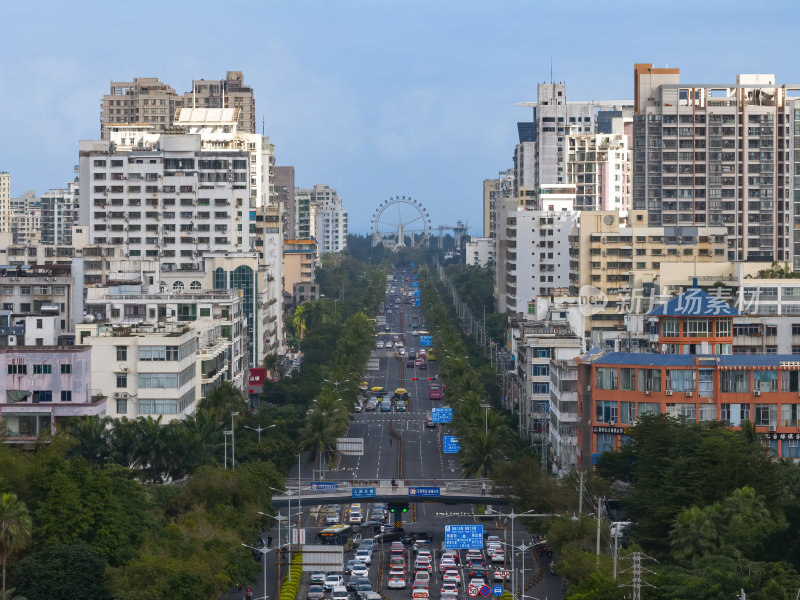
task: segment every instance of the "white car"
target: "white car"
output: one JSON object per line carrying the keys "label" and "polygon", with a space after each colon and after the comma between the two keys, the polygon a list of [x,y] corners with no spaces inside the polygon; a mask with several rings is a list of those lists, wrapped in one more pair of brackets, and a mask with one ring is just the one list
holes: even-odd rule
{"label": "white car", "polygon": [[389,575],[387,587],[390,589],[405,589],[406,585],[406,580],[404,576],[398,575]]}
{"label": "white car", "polygon": [[393,346],[393,342],[390,340],[389,340],[385,342],[385,348],[387,349],[391,349]]}
{"label": "white car", "polygon": [[397,348],[397,354],[401,356],[405,355],[406,353],[404,347],[400,346],[398,347]]}
{"label": "white car", "polygon": [[389,577],[405,577],[405,568],[400,566],[391,566],[390,568]]}
{"label": "white car", "polygon": [[369,575],[369,569],[366,563],[362,562],[357,562],[352,566],[351,570],[351,574],[359,576],[368,577]]}
{"label": "white car", "polygon": [[349,518],[349,523],[352,524],[358,524],[360,525],[363,521],[362,515],[360,511],[355,511],[351,510]]}
{"label": "white car", "polygon": [[441,594],[456,593],[457,595],[458,591],[456,584],[452,582],[444,582],[441,589]]}
{"label": "white car", "polygon": [[384,342],[380,341],[379,340],[376,344],[376,348],[379,349],[384,349]]}
{"label": "white car", "polygon": [[461,581],[461,577],[457,569],[449,569],[444,572],[443,579],[444,582],[451,582],[457,584],[455,585],[460,585]]}
{"label": "white car", "polygon": [[341,575],[335,574],[328,574],[323,584],[323,588],[327,591],[331,591],[335,587],[344,586],[344,579]]}
{"label": "white car", "polygon": [[495,570],[494,575],[494,581],[506,581],[510,580],[511,576],[510,572],[508,570],[501,568]]}
{"label": "white car", "polygon": [[425,570],[417,570],[415,574],[415,583],[419,582],[423,582],[428,585],[430,581],[430,573]]}
{"label": "white car", "polygon": [[366,565],[371,565],[371,558],[372,554],[369,550],[365,549],[358,549],[355,555],[355,560],[362,562]]}
{"label": "white car", "polygon": [[440,561],[440,569],[443,573],[448,570],[454,569],[458,568],[452,558],[444,557]]}
{"label": "white car", "polygon": [[349,600],[350,596],[348,590],[343,586],[337,586],[332,589],[331,596],[331,600]]}
{"label": "white car", "polygon": [[418,557],[415,561],[415,570],[419,571],[420,570],[424,570],[430,573],[432,570],[432,562],[429,557]]}

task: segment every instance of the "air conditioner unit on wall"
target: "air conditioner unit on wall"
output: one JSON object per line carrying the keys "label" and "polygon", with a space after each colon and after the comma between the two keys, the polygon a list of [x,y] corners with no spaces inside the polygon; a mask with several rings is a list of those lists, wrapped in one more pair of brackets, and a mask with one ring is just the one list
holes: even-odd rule
{"label": "air conditioner unit on wall", "polygon": [[672,396],[673,392],[672,390],[666,390],[665,393],[666,396]]}
{"label": "air conditioner unit on wall", "polygon": [[757,397],[761,395],[761,394],[760,390],[754,390],[753,393],[753,395]]}

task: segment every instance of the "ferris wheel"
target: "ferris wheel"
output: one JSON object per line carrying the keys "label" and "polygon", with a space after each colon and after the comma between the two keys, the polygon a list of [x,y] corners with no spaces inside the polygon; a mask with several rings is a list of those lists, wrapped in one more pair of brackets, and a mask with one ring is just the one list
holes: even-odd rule
{"label": "ferris wheel", "polygon": [[430,217],[425,208],[415,199],[396,196],[382,202],[372,217],[371,226],[374,246],[382,244],[386,249],[397,250],[403,247],[418,248],[427,244],[430,236]]}

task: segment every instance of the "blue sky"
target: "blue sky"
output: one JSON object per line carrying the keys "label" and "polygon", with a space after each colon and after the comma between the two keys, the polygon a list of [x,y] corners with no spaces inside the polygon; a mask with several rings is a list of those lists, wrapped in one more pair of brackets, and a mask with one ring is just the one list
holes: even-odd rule
{"label": "blue sky", "polygon": [[529,118],[530,112],[514,103],[535,99],[536,83],[549,79],[552,56],[554,80],[566,81],[568,99],[631,98],[633,62],[680,67],[682,82],[733,82],[737,73],[774,72],[778,82],[800,83],[800,69],[793,46],[800,21],[800,3],[793,1],[751,2],[674,0],[666,4],[635,1],[580,2],[527,0],[437,1],[332,0],[175,2],[16,2],[3,2],[4,33],[0,41],[0,170],[11,171],[13,194],[64,186],[73,176],[78,140],[99,138],[99,105],[110,81],[154,75],[180,92],[190,91],[192,78],[221,78],[227,70],[241,70],[256,93],[256,110],[276,148],[277,163],[295,165],[297,185],[327,184],[337,188],[350,213],[351,231],[367,232],[371,213],[380,201],[395,195],[413,196],[427,208],[435,224],[464,219],[480,234],[482,181],[511,166],[517,121]]}

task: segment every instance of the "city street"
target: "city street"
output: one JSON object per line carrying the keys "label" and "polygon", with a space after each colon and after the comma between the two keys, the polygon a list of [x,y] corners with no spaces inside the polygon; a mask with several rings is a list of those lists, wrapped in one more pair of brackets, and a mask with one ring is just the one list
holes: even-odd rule
{"label": "city street", "polygon": [[[389,331],[380,326],[375,341],[393,340],[393,348],[375,350],[372,356],[377,356],[379,369],[365,372],[362,379],[370,388],[383,387],[388,398],[399,388],[405,388],[410,395],[406,412],[396,412],[394,403],[389,411],[367,411],[365,402],[361,412],[354,413],[347,437],[364,439],[364,453],[360,456],[339,456],[335,468],[321,474],[314,471],[313,461],[307,456],[302,456],[299,475],[306,487],[308,480],[396,482],[400,487],[405,480],[426,480],[425,485],[444,487],[449,480],[459,480],[461,476],[457,454],[442,454],[441,435],[449,430],[449,425],[426,427],[426,419],[433,406],[445,406],[444,401],[429,399],[429,386],[439,373],[437,361],[427,361],[427,369],[407,366],[409,349],[420,350],[420,336],[411,326],[422,324],[421,309],[405,303],[395,304],[395,293],[386,293],[386,306],[393,310],[385,316]],[[492,565],[484,553],[484,557],[491,579],[497,566],[511,569],[511,520],[476,517],[476,504],[448,504],[427,501],[413,504],[407,513],[390,516],[385,525],[393,525],[392,519],[401,520],[405,533],[424,532],[430,533],[433,564],[429,586],[431,598],[439,598],[443,581],[439,566],[445,525],[483,523],[485,535],[498,537],[508,548],[502,564]],[[406,589],[387,588],[389,547],[387,543],[377,545],[370,566],[370,580],[373,589],[389,600],[408,600],[413,577],[414,547],[406,546]],[[563,597],[560,578],[551,575],[544,562],[544,581],[537,583],[540,564],[530,550],[525,557],[526,597],[555,599]],[[323,518],[331,506],[302,506],[300,521],[308,544],[319,543],[318,533],[327,527]],[[466,600],[469,578],[465,554],[461,551],[460,584],[458,588],[458,600]],[[275,598],[275,555],[268,555],[268,596]],[[295,497],[299,469],[295,465],[287,479],[291,497]],[[280,510],[282,516],[290,516],[293,527],[297,525],[297,505]],[[374,536],[374,529],[355,525],[352,530],[363,538]],[[530,542],[530,534],[524,535],[517,524],[516,546]],[[365,521],[372,518],[372,503],[361,501]],[[514,561],[521,584],[523,559],[518,550]],[[390,288],[412,290],[411,281],[396,281]],[[347,522],[349,498],[340,507],[341,522]],[[308,588],[306,575],[298,597],[304,599]],[[405,353],[401,356],[395,347],[395,336],[403,344]],[[488,505],[488,511],[505,512],[507,507]],[[263,597],[261,586],[254,586],[254,598]],[[284,542],[289,541],[284,519],[281,532]],[[277,545],[277,525],[269,532]],[[354,548],[345,554],[345,562],[355,556]],[[500,582],[490,581],[490,586]]]}

